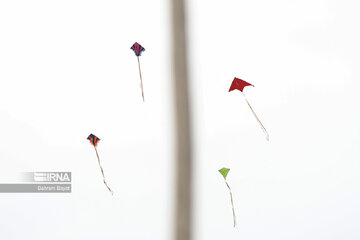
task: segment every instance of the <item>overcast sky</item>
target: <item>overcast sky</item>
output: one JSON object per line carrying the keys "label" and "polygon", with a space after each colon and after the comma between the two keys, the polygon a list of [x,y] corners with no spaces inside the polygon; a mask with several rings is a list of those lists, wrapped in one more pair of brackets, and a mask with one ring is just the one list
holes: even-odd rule
{"label": "overcast sky", "polygon": [[[189,63],[194,137],[194,202],[194,237],[201,240],[236,239],[312,240],[359,239],[360,161],[359,67],[360,60],[359,5],[357,1],[323,0],[283,1],[232,1],[188,0]],[[170,48],[171,30],[168,1],[81,1],[77,0],[53,1],[0,1],[0,151],[2,184],[9,177],[25,171],[72,171],[72,194],[0,194],[0,225],[2,239],[77,239],[141,239],[166,240],[172,238],[174,165],[173,107]],[[271,136],[267,142],[240,91],[227,92],[235,76],[252,83],[244,92]],[[104,186],[94,150],[86,139],[91,132],[100,138],[98,149],[108,183],[115,192],[113,198]],[[228,191],[217,169],[229,167],[228,182],[232,188],[238,224],[237,230],[232,227],[232,214]],[[142,102],[137,60],[130,47],[136,41],[147,49],[140,58],[146,103]]]}

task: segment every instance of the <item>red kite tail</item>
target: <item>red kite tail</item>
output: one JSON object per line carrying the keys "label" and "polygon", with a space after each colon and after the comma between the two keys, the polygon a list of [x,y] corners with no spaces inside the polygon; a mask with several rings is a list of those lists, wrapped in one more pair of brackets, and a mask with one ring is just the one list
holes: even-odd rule
{"label": "red kite tail", "polygon": [[232,193],[231,189],[229,185],[225,179],[225,182],[228,188],[230,193],[230,197],[232,206],[233,217],[234,225],[234,229],[236,226],[236,219],[234,207]]}
{"label": "red kite tail", "polygon": [[267,131],[259,119],[251,106],[246,97],[244,93],[243,94],[245,99],[253,114],[256,119],[260,125],[262,129],[262,130],[266,136],[266,140],[269,141],[269,135]]}
{"label": "red kite tail", "polygon": [[95,149],[98,160],[98,163],[102,173],[103,177],[103,181],[105,185],[112,194],[112,195],[114,194],[113,190],[109,187],[106,181],[106,180],[103,169],[100,163],[100,160],[96,147],[94,147]]}
{"label": "red kite tail", "polygon": [[140,65],[139,56],[137,56],[139,71],[139,72],[141,83],[141,88],[143,101],[144,103],[144,94],[143,87],[142,78],[141,69]]}

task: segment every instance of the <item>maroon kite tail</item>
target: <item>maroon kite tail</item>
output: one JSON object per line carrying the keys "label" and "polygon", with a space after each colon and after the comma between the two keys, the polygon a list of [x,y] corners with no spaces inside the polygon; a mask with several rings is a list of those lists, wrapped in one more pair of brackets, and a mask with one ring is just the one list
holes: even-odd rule
{"label": "maroon kite tail", "polygon": [[246,97],[244,93],[242,92],[245,99],[252,112],[254,116],[258,122],[262,129],[262,130],[266,136],[266,140],[269,141],[269,135],[267,131],[259,119],[251,106]]}

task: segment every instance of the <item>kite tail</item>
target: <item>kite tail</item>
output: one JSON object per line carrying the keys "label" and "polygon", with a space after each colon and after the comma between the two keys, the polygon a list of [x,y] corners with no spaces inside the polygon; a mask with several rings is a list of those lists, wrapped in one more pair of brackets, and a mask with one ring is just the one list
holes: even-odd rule
{"label": "kite tail", "polygon": [[231,189],[229,185],[225,179],[225,182],[228,188],[230,193],[230,197],[232,206],[233,217],[234,225],[234,229],[236,226],[236,219],[234,207],[232,193]]}
{"label": "kite tail", "polygon": [[266,136],[266,140],[269,141],[269,135],[267,131],[259,119],[251,106],[246,97],[244,93],[243,94],[245,99],[253,114],[256,119],[260,125],[262,129],[262,130]]}
{"label": "kite tail", "polygon": [[112,195],[114,194],[113,190],[109,187],[106,181],[106,180],[103,169],[100,163],[100,160],[96,147],[94,147],[95,149],[98,160],[98,163],[102,173],[103,177],[103,181],[105,185],[112,194]]}
{"label": "kite tail", "polygon": [[141,87],[143,102],[144,100],[144,93],[143,88],[142,77],[140,64],[139,57],[138,55],[137,57],[139,69],[139,73],[141,82]]}

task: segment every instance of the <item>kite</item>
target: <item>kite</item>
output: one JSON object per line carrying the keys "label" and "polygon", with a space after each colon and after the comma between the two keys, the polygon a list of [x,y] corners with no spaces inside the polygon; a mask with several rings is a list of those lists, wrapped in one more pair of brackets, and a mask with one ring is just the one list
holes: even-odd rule
{"label": "kite", "polygon": [[112,195],[114,194],[113,190],[109,187],[106,181],[103,169],[100,163],[100,159],[97,151],[97,145],[100,140],[99,138],[92,134],[90,134],[87,139],[89,140],[92,145],[93,145],[97,156],[99,167],[100,167],[103,178],[103,181],[105,185],[112,194]]}
{"label": "kite", "polygon": [[139,72],[141,84],[141,88],[143,101],[144,101],[144,95],[142,79],[141,69],[140,65],[139,56],[141,55],[142,51],[145,51],[145,48],[141,46],[141,45],[136,42],[135,42],[131,48],[134,52],[137,57],[138,62]]}
{"label": "kite", "polygon": [[269,141],[269,135],[267,131],[257,116],[247,99],[243,91],[246,86],[253,86],[253,87],[255,86],[241,79],[235,77],[230,87],[229,92],[234,90],[236,89],[242,92],[243,95],[254,116],[260,125],[262,129],[262,130],[266,136],[267,141]]}
{"label": "kite", "polygon": [[231,202],[233,215],[234,227],[235,229],[236,225],[236,219],[234,207],[232,193],[231,189],[229,185],[226,180],[227,175],[230,170],[229,168],[220,168],[222,169],[218,170],[222,175],[224,178],[226,186],[227,184],[228,190],[229,188]]}

